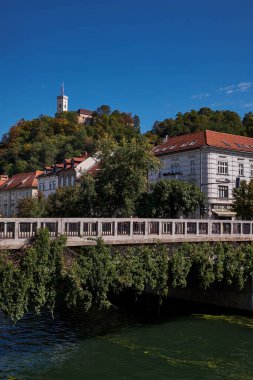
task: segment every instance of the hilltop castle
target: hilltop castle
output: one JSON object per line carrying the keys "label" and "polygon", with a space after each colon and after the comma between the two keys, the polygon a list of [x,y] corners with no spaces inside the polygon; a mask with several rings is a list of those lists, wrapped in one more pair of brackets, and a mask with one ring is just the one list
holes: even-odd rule
{"label": "hilltop castle", "polygon": [[[64,93],[64,82],[61,86],[61,93],[58,97],[57,95],[57,110],[56,114],[59,114],[63,112],[67,112],[68,110],[68,95],[67,97]],[[81,125],[81,123],[85,123],[86,120],[92,117],[93,111],[81,108],[76,111],[77,113],[78,121]]]}

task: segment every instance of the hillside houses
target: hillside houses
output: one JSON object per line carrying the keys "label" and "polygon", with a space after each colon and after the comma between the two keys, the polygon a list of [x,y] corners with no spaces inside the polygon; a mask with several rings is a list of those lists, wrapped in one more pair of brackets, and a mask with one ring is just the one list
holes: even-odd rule
{"label": "hillside houses", "polygon": [[49,167],[45,167],[44,172],[37,170],[33,172],[15,174],[10,178],[4,175],[0,175],[0,215],[3,217],[12,217],[16,215],[19,201],[26,198],[31,198],[37,195],[39,190],[47,198],[49,195],[54,193],[58,187],[64,187],[75,186],[82,174],[89,173],[92,175],[96,175],[97,170],[99,170],[99,160],[86,154],[80,157],[74,157],[69,159],[65,159],[63,163],[55,164]]}
{"label": "hillside houses", "polygon": [[20,200],[27,198],[31,198],[38,193],[38,176],[42,174],[42,171],[37,170],[33,172],[15,174],[15,175],[8,179],[4,179],[0,181],[0,212],[1,216],[6,217],[11,217],[15,215],[17,211],[17,207]]}
{"label": "hillside houses", "polygon": [[89,156],[86,152],[83,156],[79,157],[73,157],[69,159],[65,159],[62,163],[53,165],[49,167],[45,167],[44,173],[39,176],[38,181],[38,189],[44,194],[46,198],[51,194],[55,192],[58,187],[66,187],[75,186],[77,182],[82,175],[86,173],[90,173],[94,174],[98,168],[99,160],[95,157]]}

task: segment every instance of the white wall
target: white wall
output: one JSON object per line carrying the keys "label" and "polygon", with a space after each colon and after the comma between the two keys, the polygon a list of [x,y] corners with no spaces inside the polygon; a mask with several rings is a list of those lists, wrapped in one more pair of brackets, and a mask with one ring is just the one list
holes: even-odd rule
{"label": "white wall", "polygon": [[50,176],[46,176],[40,177],[38,179],[38,190],[42,192],[46,198],[51,194],[55,193],[55,192],[58,187],[58,176],[56,175],[48,175]]}
{"label": "white wall", "polygon": [[[233,202],[232,191],[236,186],[236,178],[239,177],[239,163],[242,163],[244,168],[244,174],[240,176],[240,180],[246,180],[248,183],[253,177],[253,155],[247,152],[232,151],[208,147],[202,147],[202,148],[190,151],[180,152],[158,157],[163,164],[162,168],[156,172],[150,172],[148,177],[150,183],[155,182],[161,179],[173,179],[173,178],[197,184],[205,194],[206,202],[210,207],[209,216],[211,216],[211,210],[218,207],[229,208]],[[228,166],[228,173],[222,174],[218,173],[218,161],[227,162]],[[228,186],[228,198],[223,198],[219,197],[218,186]],[[172,172],[173,165],[179,165],[180,167],[179,174],[166,176],[166,174]],[[191,161],[194,162],[195,174],[192,173]]]}

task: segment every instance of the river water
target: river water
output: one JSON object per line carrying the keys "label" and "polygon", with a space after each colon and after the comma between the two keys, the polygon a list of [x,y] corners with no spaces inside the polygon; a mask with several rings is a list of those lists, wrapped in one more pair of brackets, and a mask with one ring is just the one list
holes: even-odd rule
{"label": "river water", "polygon": [[54,319],[47,315],[36,317],[28,315],[14,326],[0,313],[0,379],[17,379],[88,380],[106,379],[115,380],[150,379],[154,380],[177,379],[181,380],[188,379],[237,379],[253,379],[253,317],[245,315],[236,315],[221,313],[195,313],[166,315],[151,321],[144,321],[125,313],[113,309],[105,313],[93,313],[76,317],[68,314],[57,314]]}

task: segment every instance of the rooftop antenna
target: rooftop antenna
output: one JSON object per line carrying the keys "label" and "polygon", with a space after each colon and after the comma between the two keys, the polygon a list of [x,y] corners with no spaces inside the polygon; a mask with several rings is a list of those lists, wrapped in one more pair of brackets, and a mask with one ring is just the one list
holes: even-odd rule
{"label": "rooftop antenna", "polygon": [[61,87],[61,94],[63,97],[64,93],[64,82],[62,82]]}

